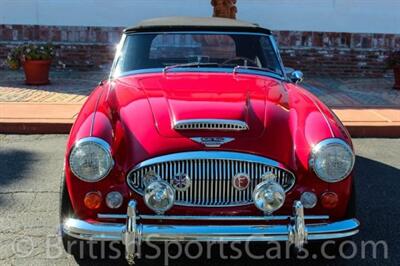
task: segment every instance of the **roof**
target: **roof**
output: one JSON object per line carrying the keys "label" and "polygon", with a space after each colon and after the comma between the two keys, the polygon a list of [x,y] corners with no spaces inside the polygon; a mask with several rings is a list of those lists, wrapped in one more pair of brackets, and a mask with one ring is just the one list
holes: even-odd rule
{"label": "roof", "polygon": [[257,32],[262,33],[271,34],[270,30],[260,27],[256,24],[251,23],[233,19],[221,18],[209,17],[211,18],[189,17],[163,17],[161,18],[157,18],[145,20],[141,22],[137,25],[132,27],[126,28],[124,32],[128,33],[131,32],[139,32],[162,31],[171,31],[194,30],[203,30],[230,31],[253,32]]}

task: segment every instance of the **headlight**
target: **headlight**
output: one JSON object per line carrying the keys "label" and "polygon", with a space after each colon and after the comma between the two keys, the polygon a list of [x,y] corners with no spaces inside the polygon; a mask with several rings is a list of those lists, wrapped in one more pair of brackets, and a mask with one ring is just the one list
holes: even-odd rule
{"label": "headlight", "polygon": [[69,159],[70,168],[74,175],[84,181],[89,182],[95,182],[100,180],[109,174],[114,164],[111,154],[111,149],[108,143],[101,139],[92,137],[79,140],[74,146],[70,154]]}
{"label": "headlight", "polygon": [[333,138],[324,140],[319,143],[313,148],[312,153],[310,159],[310,166],[314,171],[318,177],[327,182],[331,183],[340,181],[347,177],[351,172],[353,168],[355,160],[354,154],[352,150],[347,143],[342,140]]}

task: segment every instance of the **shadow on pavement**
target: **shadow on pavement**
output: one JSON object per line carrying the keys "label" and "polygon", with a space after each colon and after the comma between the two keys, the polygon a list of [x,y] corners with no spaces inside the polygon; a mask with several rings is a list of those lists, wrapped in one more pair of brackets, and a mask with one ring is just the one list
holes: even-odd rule
{"label": "shadow on pavement", "polygon": [[[0,149],[0,190],[2,191],[6,190],[3,188],[10,185],[13,183],[19,182],[23,179],[27,177],[26,174],[27,170],[34,159],[34,154],[23,150],[7,149],[4,150]],[[0,205],[2,201],[0,196]]]}
{"label": "shadow on pavement", "polygon": [[[353,239],[356,246],[356,252],[354,256],[350,256],[353,250],[346,249],[345,253],[349,258],[338,258],[334,260],[321,260],[321,257],[313,257],[311,256],[307,259],[287,259],[281,260],[253,259],[249,256],[245,255],[238,259],[222,259],[220,254],[220,249],[213,250],[211,259],[204,255],[199,258],[193,259],[186,256],[181,256],[177,259],[168,261],[168,265],[225,265],[229,266],[242,265],[265,265],[269,263],[273,265],[367,265],[375,264],[376,265],[398,265],[400,250],[399,246],[397,242],[400,237],[399,232],[400,224],[399,215],[400,197],[398,196],[400,192],[400,169],[366,158],[358,156],[356,166],[357,213],[357,217],[360,221],[362,225],[360,234]],[[388,258],[384,260],[384,249],[381,247],[377,249],[376,258],[374,260],[372,250],[369,246],[364,249],[364,256],[362,253],[362,241],[370,241],[386,240],[388,248]],[[127,265],[124,259],[122,258],[118,260],[100,261],[76,260],[79,265],[108,265],[112,264]],[[161,256],[158,260],[138,260],[136,265],[166,265],[165,257]],[[258,244],[250,249],[258,255],[267,253],[264,245]],[[225,255],[232,253],[232,256],[237,256],[237,251],[228,252],[224,250]],[[171,250],[171,256],[175,255],[177,250]],[[150,254],[154,254],[154,249],[152,249]],[[196,254],[196,249],[191,254]],[[197,245],[192,245],[195,249]]]}

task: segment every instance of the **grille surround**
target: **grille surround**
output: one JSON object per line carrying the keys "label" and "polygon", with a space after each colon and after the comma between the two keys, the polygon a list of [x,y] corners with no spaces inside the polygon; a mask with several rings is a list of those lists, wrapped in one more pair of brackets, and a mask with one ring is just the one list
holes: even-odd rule
{"label": "grille surround", "polygon": [[[144,161],[133,168],[127,175],[127,182],[130,188],[135,192],[143,196],[144,186],[142,178],[148,171],[153,171],[159,175],[163,181],[165,180],[171,184],[173,177],[177,174],[187,173],[191,179],[191,186],[185,191],[176,191],[175,200],[175,205],[179,206],[218,207],[230,207],[243,206],[253,204],[252,193],[256,185],[262,182],[262,175],[268,172],[273,172],[277,177],[276,181],[284,187],[285,193],[293,188],[296,182],[296,176],[281,164],[275,161],[262,157],[249,154],[232,152],[212,151],[201,151],[197,152],[188,152],[178,153],[157,157]],[[244,190],[237,190],[232,184],[232,179],[236,174],[245,172],[249,175],[251,181],[249,187]]]}
{"label": "grille surround", "polygon": [[229,131],[244,131],[249,130],[249,126],[245,122],[238,120],[213,119],[192,119],[190,120],[180,120],[175,122],[173,126],[175,130],[208,130]]}

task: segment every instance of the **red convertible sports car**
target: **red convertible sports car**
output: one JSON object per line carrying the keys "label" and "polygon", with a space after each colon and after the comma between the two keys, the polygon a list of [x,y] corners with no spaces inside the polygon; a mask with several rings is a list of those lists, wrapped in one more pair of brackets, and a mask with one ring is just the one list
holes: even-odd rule
{"label": "red convertible sports car", "polygon": [[359,232],[359,222],[354,217],[354,202],[353,169],[355,158],[349,134],[335,115],[317,98],[298,84],[302,81],[302,73],[284,68],[276,43],[270,31],[254,24],[222,18],[195,18],[176,17],[148,20],[125,30],[117,50],[109,79],[100,83],[94,90],[79,113],[68,140],[61,196],[61,218],[64,246],[69,252],[75,253],[70,244],[75,241],[119,241],[124,247],[128,261],[132,263],[141,244],[147,241],[279,241],[288,242],[300,250],[307,242],[347,238]]}

